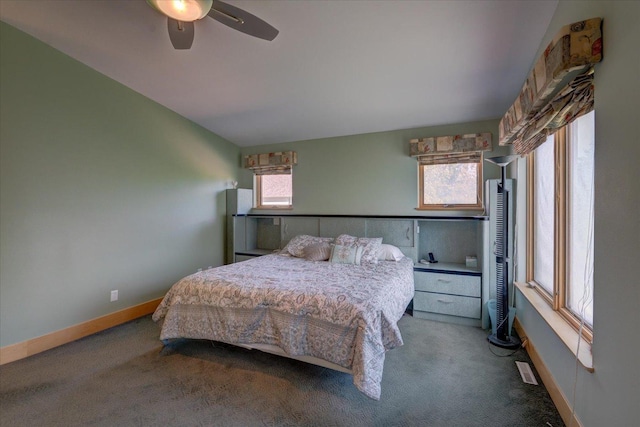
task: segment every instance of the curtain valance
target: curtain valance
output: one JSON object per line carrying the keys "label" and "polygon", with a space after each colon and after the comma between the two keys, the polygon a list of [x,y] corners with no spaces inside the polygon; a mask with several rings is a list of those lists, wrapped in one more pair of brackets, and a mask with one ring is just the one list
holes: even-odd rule
{"label": "curtain valance", "polygon": [[477,134],[469,134],[449,136],[432,137],[410,140],[410,155],[417,158],[420,164],[440,164],[481,162],[481,152],[492,149],[492,133],[479,133]]}
{"label": "curtain valance", "polygon": [[[590,66],[602,60],[602,18],[593,18],[563,27],[538,60],[524,84],[519,96],[508,110],[499,125],[499,145],[513,144],[517,154],[526,154],[533,150],[558,129],[593,109],[594,96],[593,83],[593,70]],[[583,72],[568,83],[563,85],[569,75],[576,72]]]}
{"label": "curtain valance", "polygon": [[570,123],[575,119],[593,110],[594,101],[593,68],[577,77],[560,92],[532,118],[528,122],[526,126],[521,130],[513,141],[514,151],[519,154],[526,154],[531,152],[544,142],[548,136],[554,133],[559,129]]}
{"label": "curtain valance", "polygon": [[292,167],[297,164],[297,154],[293,151],[288,151],[284,152],[279,152],[259,154],[254,154],[245,156],[244,167],[252,170],[254,174],[259,175],[291,174]]}
{"label": "curtain valance", "polygon": [[482,153],[479,151],[475,152],[461,153],[456,154],[442,155],[436,155],[422,156],[418,158],[419,164],[426,165],[442,164],[463,163],[480,163],[482,160]]}

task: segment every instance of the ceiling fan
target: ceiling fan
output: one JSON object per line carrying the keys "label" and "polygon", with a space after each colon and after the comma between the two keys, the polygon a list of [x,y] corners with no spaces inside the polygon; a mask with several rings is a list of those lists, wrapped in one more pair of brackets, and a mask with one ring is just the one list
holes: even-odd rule
{"label": "ceiling fan", "polygon": [[278,35],[279,31],[268,23],[246,11],[218,0],[146,0],[152,7],[168,17],[168,32],[172,43],[175,49],[190,49],[194,38],[194,22],[208,16],[232,28],[249,35],[266,40],[271,41]]}

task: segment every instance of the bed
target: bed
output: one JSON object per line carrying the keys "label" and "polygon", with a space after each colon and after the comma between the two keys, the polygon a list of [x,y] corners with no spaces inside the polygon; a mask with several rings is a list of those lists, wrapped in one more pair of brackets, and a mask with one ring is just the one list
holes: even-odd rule
{"label": "bed", "polygon": [[395,261],[364,262],[360,264],[310,260],[303,257],[292,256],[285,249],[284,253],[268,255],[207,270],[185,277],[172,286],[153,315],[153,320],[161,323],[160,339],[167,343],[170,339],[184,338],[213,340],[271,352],[351,373],[355,387],[370,398],[379,399],[385,352],[403,344],[397,324],[414,294],[413,261],[405,256]]}

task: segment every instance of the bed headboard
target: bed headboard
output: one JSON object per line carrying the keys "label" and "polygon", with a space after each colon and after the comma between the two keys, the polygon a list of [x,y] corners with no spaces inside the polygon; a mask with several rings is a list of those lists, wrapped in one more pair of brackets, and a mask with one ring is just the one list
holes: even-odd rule
{"label": "bed headboard", "polygon": [[290,215],[276,216],[247,215],[235,217],[238,222],[244,221],[245,236],[236,236],[244,239],[248,249],[274,250],[283,248],[295,235],[304,234],[325,237],[336,237],[342,234],[347,234],[360,237],[382,237],[384,243],[391,244],[397,247],[408,257],[417,262],[417,232],[416,221],[410,218],[394,217],[326,216],[296,216]]}

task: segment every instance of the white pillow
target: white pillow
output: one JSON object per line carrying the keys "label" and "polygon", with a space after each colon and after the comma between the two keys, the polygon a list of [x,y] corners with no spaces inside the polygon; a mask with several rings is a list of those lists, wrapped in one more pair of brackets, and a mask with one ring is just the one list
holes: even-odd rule
{"label": "white pillow", "polygon": [[364,248],[363,246],[351,246],[333,245],[331,251],[329,261],[332,263],[347,264],[351,264],[360,265]]}
{"label": "white pillow", "polygon": [[363,248],[361,263],[371,263],[376,264],[378,261],[378,251],[383,239],[381,238],[371,238],[357,237],[346,234],[340,234],[335,240],[335,244],[348,247],[353,246],[362,246]]}
{"label": "white pillow", "polygon": [[401,260],[404,256],[400,249],[392,245],[386,244],[381,244],[378,253],[378,259],[380,260],[397,261]]}

